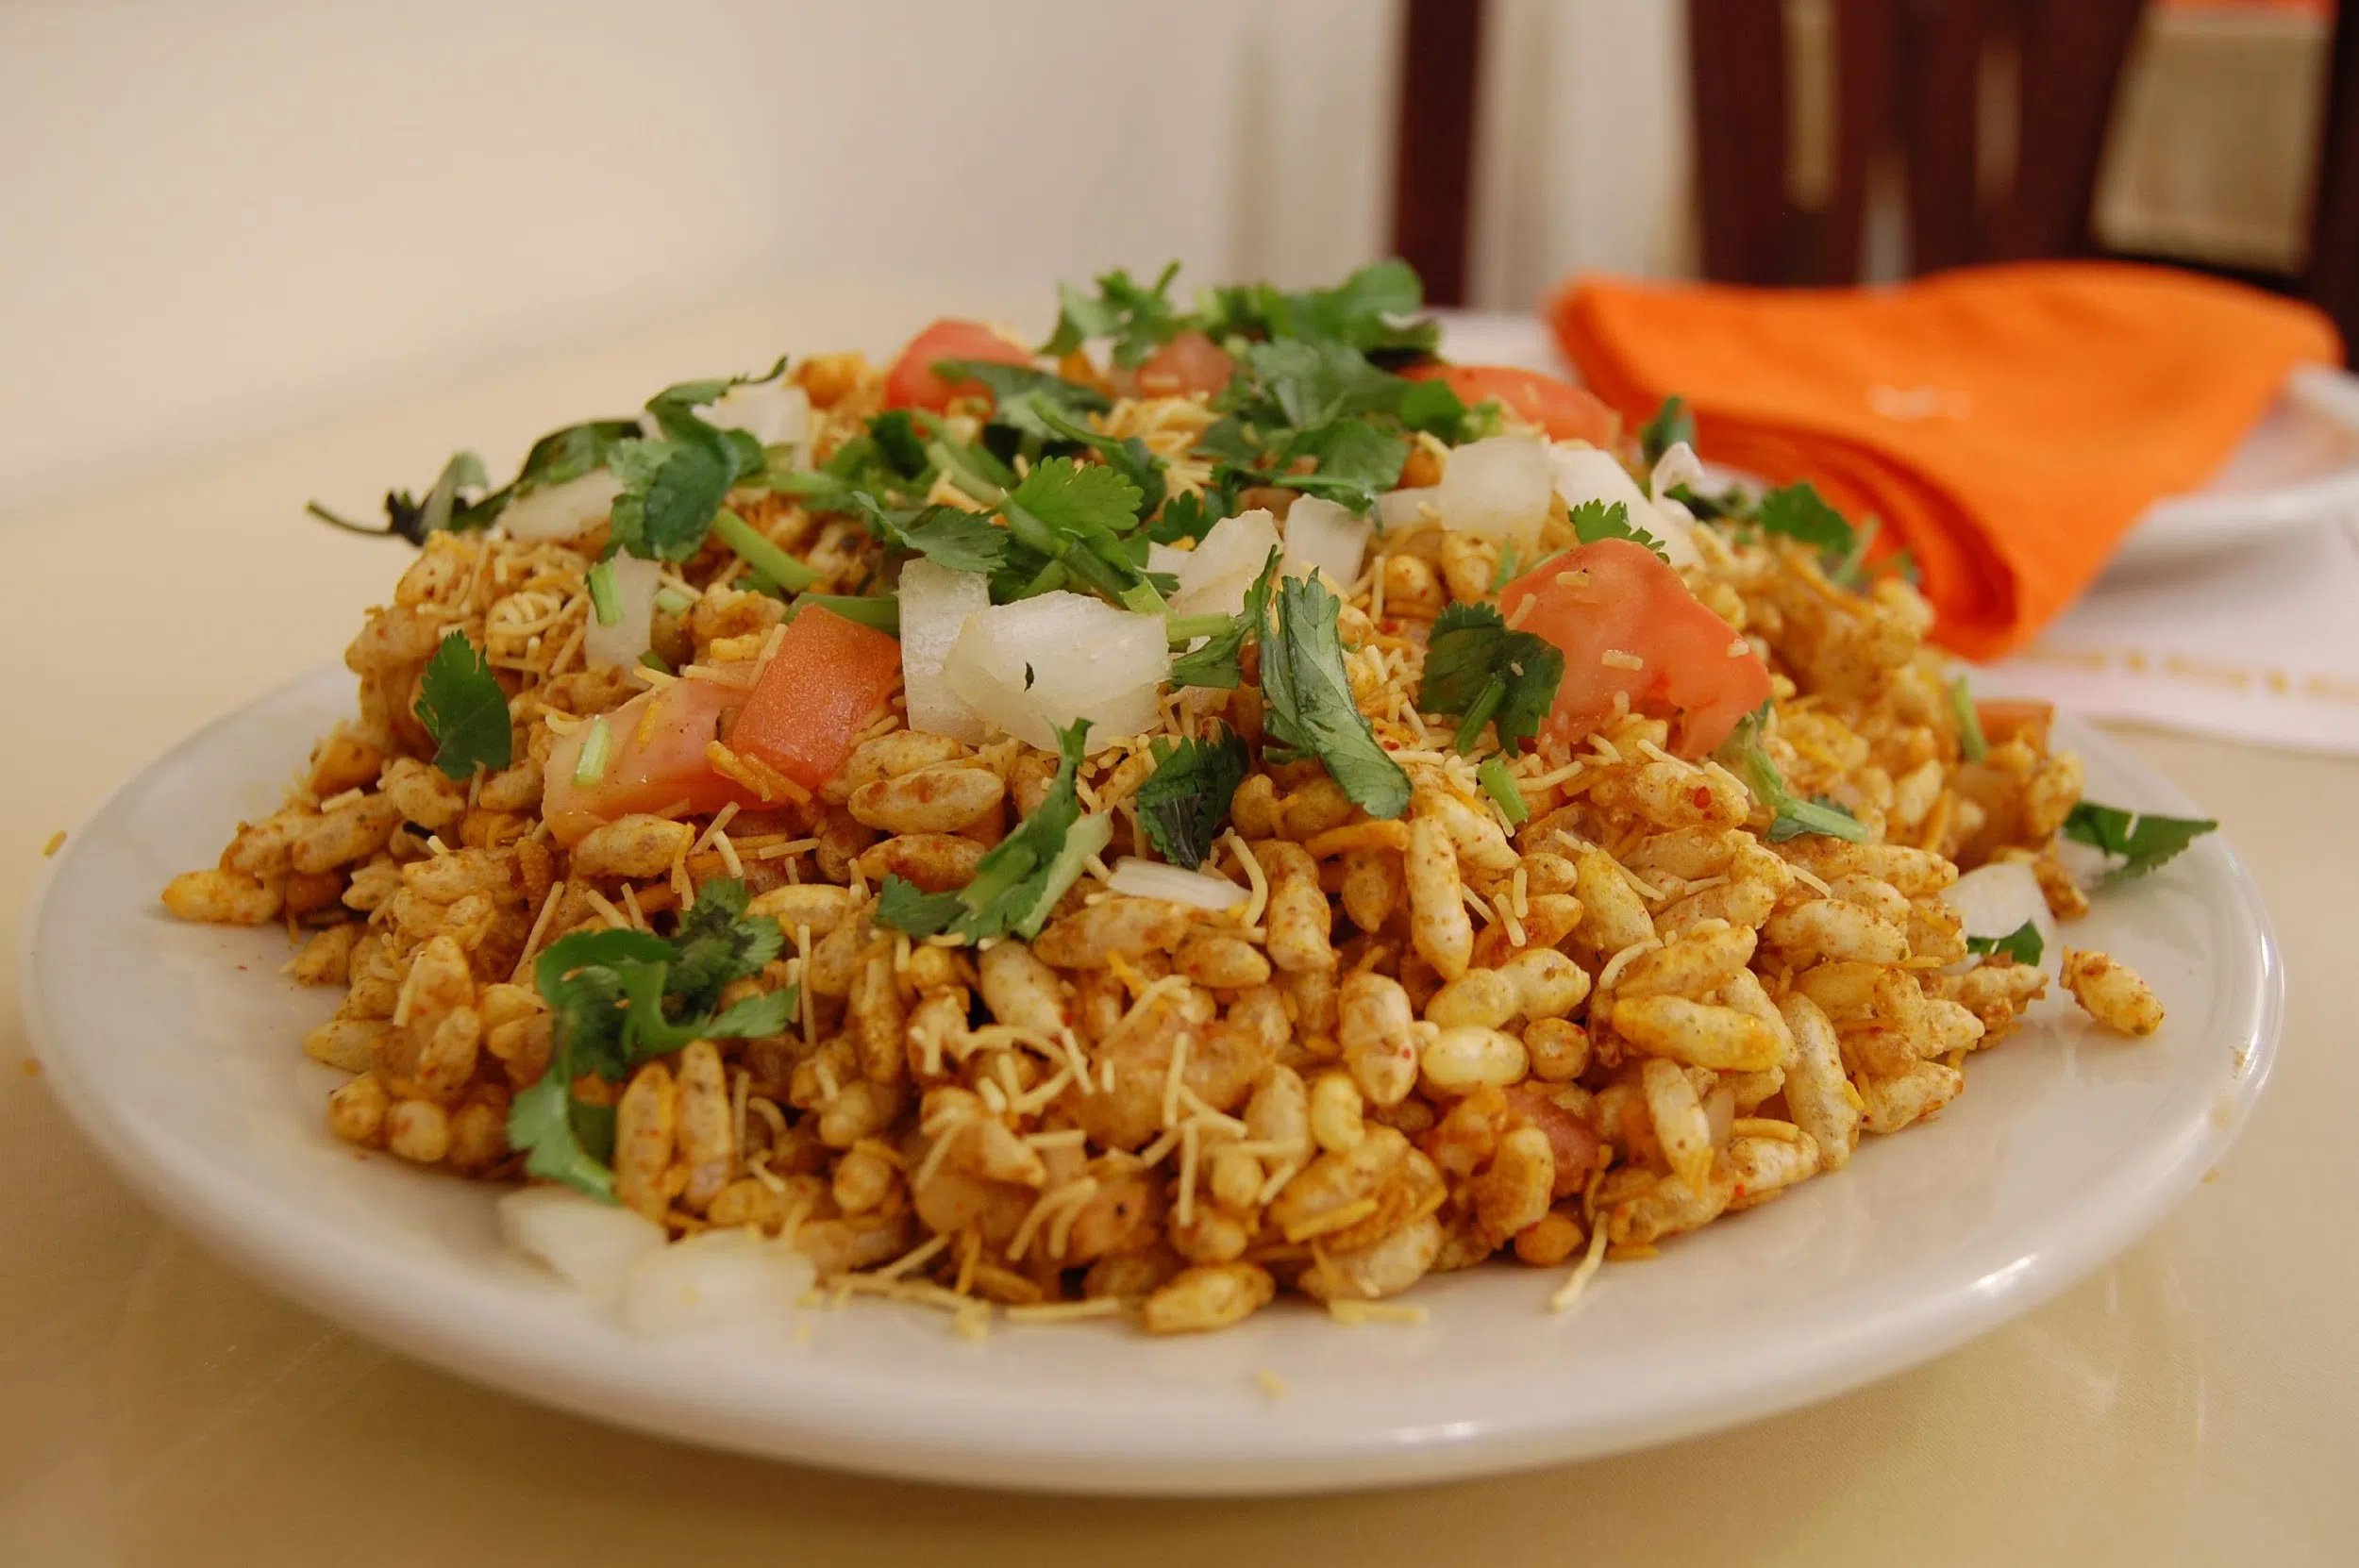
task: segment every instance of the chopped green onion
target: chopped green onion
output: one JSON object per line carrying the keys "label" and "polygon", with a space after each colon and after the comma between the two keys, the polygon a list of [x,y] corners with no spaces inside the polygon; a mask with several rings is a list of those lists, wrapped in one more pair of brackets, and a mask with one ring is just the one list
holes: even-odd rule
{"label": "chopped green onion", "polygon": [[655,609],[664,613],[678,615],[689,609],[695,602],[695,595],[678,587],[667,585],[659,591],[654,601]]}
{"label": "chopped green onion", "polygon": [[1477,771],[1478,781],[1498,807],[1502,814],[1511,825],[1520,825],[1530,818],[1529,808],[1501,757],[1495,755],[1481,762]]}
{"label": "chopped green onion", "polygon": [[624,611],[614,579],[611,560],[600,560],[590,569],[586,581],[597,625],[604,626],[615,626],[622,620]]}
{"label": "chopped green onion", "polygon": [[1960,674],[1948,686],[1949,700],[1958,726],[1962,759],[1967,761],[1983,760],[1987,752],[1987,742],[1980,722],[1978,710],[1970,696],[1966,676]]}
{"label": "chopped green onion", "polygon": [[765,538],[732,510],[725,507],[716,513],[711,529],[739,559],[778,587],[788,592],[802,592],[818,580],[818,574]]}
{"label": "chopped green onion", "polygon": [[641,655],[639,662],[645,667],[668,675],[675,673],[672,666],[662,657],[652,650],[648,650]]}
{"label": "chopped green onion", "polygon": [[1212,637],[1229,629],[1235,618],[1230,615],[1207,614],[1193,616],[1166,616],[1167,634],[1172,646],[1182,646],[1199,637]]}
{"label": "chopped green onion", "polygon": [[1503,546],[1497,565],[1494,573],[1490,588],[1492,594],[1496,595],[1515,577],[1518,552],[1514,544],[1510,542]]}
{"label": "chopped green onion", "polygon": [[844,618],[898,637],[899,612],[896,595],[834,595],[805,592],[792,601],[791,611],[813,605]]}
{"label": "chopped green onion", "polygon": [[607,720],[601,717],[593,721],[574,771],[574,782],[577,787],[588,788],[598,782],[606,769],[611,747],[611,733]]}

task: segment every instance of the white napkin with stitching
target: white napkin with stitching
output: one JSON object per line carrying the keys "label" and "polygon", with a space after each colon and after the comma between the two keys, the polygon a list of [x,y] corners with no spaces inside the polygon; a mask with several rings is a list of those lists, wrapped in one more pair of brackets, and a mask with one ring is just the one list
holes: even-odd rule
{"label": "white napkin with stitching", "polygon": [[2046,697],[2069,711],[2295,749],[2359,756],[2359,524],[2334,523],[2215,554],[2175,569],[2097,585],[2021,655],[1973,673],[1978,694]]}

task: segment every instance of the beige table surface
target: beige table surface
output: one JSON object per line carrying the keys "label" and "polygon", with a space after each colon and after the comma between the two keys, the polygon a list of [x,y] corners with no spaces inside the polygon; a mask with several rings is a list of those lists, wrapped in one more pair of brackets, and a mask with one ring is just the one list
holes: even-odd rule
{"label": "beige table surface", "polygon": [[[442,390],[382,411],[0,529],[0,1565],[291,1565],[892,1562],[1172,1564],[1607,1563],[2317,1563],[2359,1561],[2359,1261],[2350,1195],[2359,925],[2359,765],[2133,733],[2130,744],[2219,815],[2275,910],[2293,982],[2289,1026],[2275,1080],[2234,1156],[2150,1240],[2051,1305],[1928,1366],[1815,1409],[1670,1448],[1537,1474],[1381,1494],[1244,1502],[1128,1502],[998,1495],[869,1480],[699,1451],[559,1415],[411,1363],[264,1292],[163,1226],[89,1152],[28,1062],[12,967],[42,842],[172,739],[340,651],[362,608],[387,592],[406,552],[305,524],[296,509],[311,493],[359,507],[392,480],[423,487],[453,444],[478,443],[499,468],[544,427],[634,403],[667,380],[766,363],[777,346],[893,342],[920,319],[912,293],[874,286],[767,297]],[[1031,298],[971,294],[951,304],[1031,317]]]}

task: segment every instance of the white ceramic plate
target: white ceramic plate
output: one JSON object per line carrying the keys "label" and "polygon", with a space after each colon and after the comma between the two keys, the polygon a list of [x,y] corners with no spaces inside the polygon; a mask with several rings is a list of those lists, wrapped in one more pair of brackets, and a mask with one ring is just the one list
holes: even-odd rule
{"label": "white ceramic plate", "polygon": [[[2204,487],[2153,505],[2118,547],[2107,569],[2109,576],[2142,575],[2191,564],[2221,549],[2250,544],[2256,536],[2359,520],[2359,377],[2340,368],[2306,367],[2295,372],[2269,410]],[[1564,358],[1545,325],[1531,316],[1502,312],[1443,311],[1446,353],[1467,361],[1518,365],[1559,375],[1567,373]]]}
{"label": "white ceramic plate", "polygon": [[[1572,1315],[1544,1309],[1563,1275],[1499,1264],[1421,1286],[1428,1325],[1340,1327],[1305,1305],[1280,1306],[1220,1336],[1159,1342],[1112,1323],[1000,1328],[981,1345],[959,1341],[938,1313],[873,1300],[811,1314],[807,1343],[786,1323],[686,1341],[637,1339],[498,1243],[492,1190],[339,1145],[323,1128],[322,1099],[339,1076],[300,1055],[298,1037],[333,1001],[280,979],[281,935],[175,924],[156,902],[170,875],[211,860],[230,822],[273,807],[277,782],[352,701],[349,675],[325,670],[206,728],[157,761],[74,831],[31,917],[23,974],[26,1013],[51,1084],[95,1144],[159,1207],[235,1261],[316,1309],[443,1367],[585,1414],[700,1442],[843,1467],[1037,1489],[1134,1493],[1241,1493],[1362,1486],[1461,1476],[1606,1453],[1716,1427],[1825,1396],[1936,1354],[2043,1300],[2124,1248],[2172,1206],[2226,1148],[2266,1078],[2282,1007],[2280,963],[2254,887],[2216,835],[2155,878],[2103,899],[2082,938],[2134,963],[2170,1009],[2166,1030],[2144,1043],[2096,1036],[2063,1009],[1973,1062],[1965,1097],[1932,1124],[1865,1146],[1849,1169],[1668,1246],[1655,1261],[1609,1266]],[[2096,796],[2153,809],[2191,810],[2178,792],[2097,736],[2073,728]]]}

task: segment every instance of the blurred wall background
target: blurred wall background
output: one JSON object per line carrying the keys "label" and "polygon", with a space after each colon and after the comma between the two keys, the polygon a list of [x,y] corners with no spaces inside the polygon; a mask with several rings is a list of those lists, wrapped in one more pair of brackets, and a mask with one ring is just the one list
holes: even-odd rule
{"label": "blurred wall background", "polygon": [[[0,518],[399,400],[436,396],[493,371],[787,284],[860,282],[873,298],[1032,300],[1045,325],[1052,279],[1181,259],[1194,282],[1261,275],[1297,284],[1329,279],[1388,249],[1402,0],[0,0]],[[1680,0],[1491,0],[1482,41],[1468,302],[1524,309],[1571,269],[1690,273],[1697,254],[1684,14]],[[2156,5],[2124,99],[2100,222],[2116,244],[2237,263],[2298,259],[2315,142],[2327,0],[2174,0]],[[1807,88],[1796,102],[1794,191],[1823,183],[1828,110]],[[1824,38],[1826,0],[1782,0],[1798,39]]]}
{"label": "blurred wall background", "polygon": [[1398,16],[1390,0],[1190,0],[1185,6],[1035,0],[781,3],[766,0],[406,0],[394,5],[260,0],[7,0],[0,15],[0,516],[72,491],[437,386],[504,359],[658,319],[685,303],[789,275],[1022,280],[1047,308],[1049,279],[1180,258],[1197,281],[1249,273],[1305,282],[1337,275],[1384,248]]}

